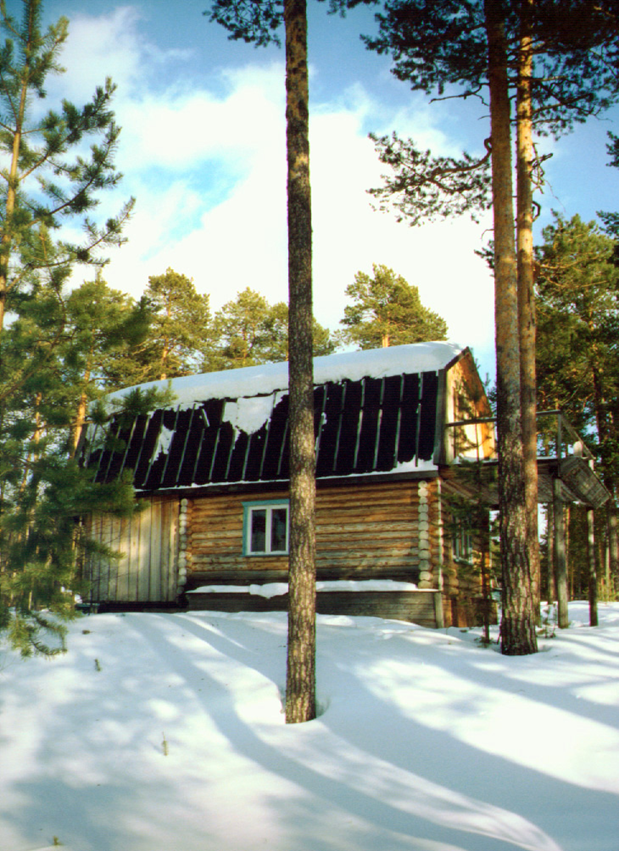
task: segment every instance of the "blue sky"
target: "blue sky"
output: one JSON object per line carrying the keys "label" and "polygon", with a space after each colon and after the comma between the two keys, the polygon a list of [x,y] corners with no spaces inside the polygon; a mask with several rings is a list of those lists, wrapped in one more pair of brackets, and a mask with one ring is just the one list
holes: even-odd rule
{"label": "blue sky", "polygon": [[[123,129],[117,160],[125,176],[121,189],[102,202],[101,214],[112,213],[129,194],[137,198],[136,212],[127,230],[128,244],[114,254],[105,275],[110,285],[139,297],[151,276],[170,267],[193,278],[199,291],[210,293],[214,310],[249,285],[273,301],[286,299],[285,146],[283,53],[275,48],[261,49],[229,41],[224,30],[203,16],[209,0],[140,0],[119,4],[105,0],[47,0],[44,17],[50,22],[62,14],[71,19],[70,37],[62,58],[68,73],[49,83],[50,106],[59,95],[83,103],[108,74],[118,86],[115,111]],[[386,264],[419,288],[422,302],[446,318],[452,339],[472,346],[484,372],[493,370],[493,285],[483,262],[475,254],[489,236],[490,218],[475,226],[466,218],[412,229],[372,210],[366,190],[379,182],[381,170],[367,133],[387,133],[394,129],[441,153],[480,150],[487,124],[480,106],[450,101],[433,105],[391,76],[389,59],[366,51],[358,35],[373,31],[373,10],[357,9],[344,18],[326,15],[326,4],[310,0],[311,124],[311,172],[313,193],[315,314],[321,323],[335,329],[346,305],[344,290],[358,270],[370,272],[373,263]],[[592,219],[598,209],[618,210],[619,171],[606,167],[606,132],[617,128],[617,111],[552,144],[540,225],[550,221],[551,210]],[[18,0],[8,0],[9,10],[20,10]]]}

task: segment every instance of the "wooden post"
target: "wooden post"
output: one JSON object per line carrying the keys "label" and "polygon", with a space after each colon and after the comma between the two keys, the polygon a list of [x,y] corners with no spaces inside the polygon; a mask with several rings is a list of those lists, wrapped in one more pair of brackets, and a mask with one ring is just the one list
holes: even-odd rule
{"label": "wooden post", "polygon": [[553,507],[554,529],[555,580],[558,606],[558,626],[562,629],[567,628],[569,624],[568,605],[568,595],[567,566],[565,540],[565,527],[563,503],[561,499],[561,481],[556,477],[553,481]]}
{"label": "wooden post", "polygon": [[597,608],[598,598],[595,543],[594,522],[595,516],[593,508],[587,508],[588,545],[587,549],[589,570],[588,571],[588,587],[590,622],[590,627],[598,626],[598,612]]}
{"label": "wooden post", "polygon": [[547,600],[549,604],[553,603],[556,599],[555,576],[554,568],[555,558],[554,552],[555,552],[554,544],[555,540],[554,529],[554,515],[551,506],[547,505],[548,542],[547,565]]}
{"label": "wooden post", "polygon": [[618,531],[617,514],[613,497],[608,504],[608,553],[606,565],[606,600],[610,601],[612,599],[613,587],[613,576],[617,575],[617,566],[619,562],[619,538]]}

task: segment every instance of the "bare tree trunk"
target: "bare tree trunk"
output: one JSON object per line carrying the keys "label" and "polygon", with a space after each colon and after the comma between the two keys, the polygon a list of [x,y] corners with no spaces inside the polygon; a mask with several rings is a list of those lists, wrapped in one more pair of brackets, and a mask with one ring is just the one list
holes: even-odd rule
{"label": "bare tree trunk", "polygon": [[587,544],[588,563],[588,592],[590,619],[590,626],[594,627],[598,625],[598,593],[596,563],[595,532],[595,513],[592,508],[588,508],[586,513],[587,517],[588,545]]}
{"label": "bare tree trunk", "polygon": [[510,107],[507,71],[507,54],[502,6],[497,0],[483,0],[488,44],[488,73],[489,81],[492,149],[492,183],[494,226],[495,311],[497,372],[497,425],[499,445],[499,481],[500,537],[503,584],[502,601],[501,648],[505,655],[522,655],[537,652],[537,643],[527,548],[527,533],[520,405],[520,373],[517,265],[514,232],[511,150]]}
{"label": "bare tree trunk", "polygon": [[521,395],[522,437],[524,463],[527,547],[532,590],[536,612],[540,610],[540,568],[538,516],[537,424],[536,419],[536,330],[533,251],[533,207],[532,184],[533,140],[531,87],[533,64],[532,24],[531,19],[533,0],[521,0],[521,37],[520,41],[517,98],[517,236]]}
{"label": "bare tree trunk", "polygon": [[289,293],[290,519],[289,592],[286,703],[286,721],[293,724],[315,718],[315,455],[313,411],[312,308],[312,244],[309,163],[307,39],[306,0],[285,0],[287,121]]}

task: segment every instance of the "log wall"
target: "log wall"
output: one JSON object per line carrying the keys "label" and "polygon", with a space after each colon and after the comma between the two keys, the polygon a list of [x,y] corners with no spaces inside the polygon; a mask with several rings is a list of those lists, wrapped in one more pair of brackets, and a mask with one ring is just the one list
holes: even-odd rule
{"label": "log wall", "polygon": [[479,625],[483,622],[484,608],[490,623],[496,622],[496,606],[490,599],[491,576],[493,569],[491,558],[488,523],[487,518],[485,528],[472,528],[472,560],[467,563],[457,562],[454,558],[452,549],[450,504],[463,498],[453,483],[442,481],[443,544],[443,594],[446,624],[457,626]]}
{"label": "log wall", "polygon": [[[393,579],[418,583],[420,588],[430,589],[438,587],[433,563],[439,552],[435,483],[410,482],[318,489],[316,509],[317,576],[319,580],[348,579]],[[187,588],[223,582],[246,583],[287,580],[288,559],[284,556],[243,556],[243,502],[251,500],[247,495],[225,494],[194,499],[191,508],[191,524],[185,557],[187,566]],[[287,499],[287,491],[276,491],[260,494],[260,499]]]}

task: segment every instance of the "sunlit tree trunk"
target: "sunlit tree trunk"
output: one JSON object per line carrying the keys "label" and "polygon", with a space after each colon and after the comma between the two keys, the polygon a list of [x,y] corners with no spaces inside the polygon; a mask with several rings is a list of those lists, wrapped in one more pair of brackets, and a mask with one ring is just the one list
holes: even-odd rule
{"label": "sunlit tree trunk", "polygon": [[288,202],[289,301],[289,408],[290,430],[290,531],[288,639],[286,697],[286,722],[293,723],[308,721],[315,717],[315,525],[315,456],[313,410],[312,311],[312,245],[309,161],[309,136],[306,1],[302,0],[284,0],[286,51]]}
{"label": "sunlit tree trunk", "polygon": [[492,180],[494,232],[495,313],[497,373],[497,425],[499,445],[499,485],[500,535],[503,591],[502,596],[501,648],[505,655],[523,655],[536,652],[537,648],[527,549],[524,467],[521,438],[519,329],[517,264],[514,229],[511,147],[510,110],[507,70],[507,55],[502,4],[496,0],[483,0],[488,44],[488,72],[489,82],[492,150]]}
{"label": "sunlit tree trunk", "polygon": [[532,590],[536,608],[539,609],[540,595],[540,566],[538,528],[538,481],[537,458],[536,385],[536,335],[533,252],[533,207],[532,178],[533,144],[531,81],[533,67],[531,18],[534,0],[522,0],[520,7],[521,23],[517,95],[517,232],[518,290],[520,341],[521,407],[525,486],[527,547]]}

